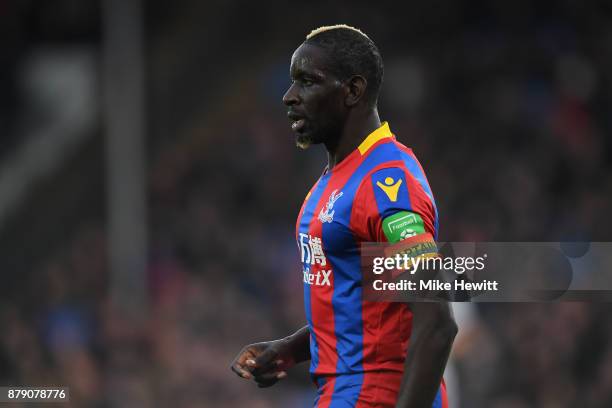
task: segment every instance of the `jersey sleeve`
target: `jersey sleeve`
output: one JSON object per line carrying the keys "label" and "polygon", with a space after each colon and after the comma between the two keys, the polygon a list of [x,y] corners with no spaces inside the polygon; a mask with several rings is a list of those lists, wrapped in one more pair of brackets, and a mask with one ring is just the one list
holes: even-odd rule
{"label": "jersey sleeve", "polygon": [[364,179],[357,192],[352,220],[353,228],[362,240],[370,242],[398,242],[419,235],[428,234],[435,238],[435,214],[434,205],[419,183],[405,167],[388,167],[376,170]]}

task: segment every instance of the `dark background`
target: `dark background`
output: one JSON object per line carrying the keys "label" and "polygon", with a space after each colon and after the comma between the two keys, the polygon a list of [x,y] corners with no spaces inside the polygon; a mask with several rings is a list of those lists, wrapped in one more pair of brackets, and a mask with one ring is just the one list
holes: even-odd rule
{"label": "dark background", "polygon": [[[231,358],[247,343],[284,336],[303,325],[302,286],[293,229],[300,203],[326,163],[324,150],[318,145],[305,152],[296,149],[281,98],[289,83],[288,70],[291,54],[311,29],[327,24],[345,23],[361,28],[377,43],[385,62],[385,81],[378,110],[401,142],[413,148],[427,172],[440,212],[440,241],[609,241],[611,236],[612,162],[612,8],[608,1],[504,1],[348,2],[145,1],[123,13],[121,2],[84,0],[30,1],[0,0],[0,328],[0,385],[69,385],[74,406],[187,407],[308,407],[314,394],[304,365],[293,370],[289,378],[272,389],[260,390],[229,372]],[[612,325],[606,303],[455,305],[460,329],[447,376],[452,407],[612,407]],[[145,260],[132,268],[116,268],[109,261],[109,247],[133,230],[142,231],[135,254]],[[109,220],[135,202],[131,199],[108,205],[121,180],[109,178],[109,169],[120,169],[144,208],[111,228]],[[127,125],[116,140],[129,146],[127,160],[107,147],[116,125]],[[132,40],[131,32],[142,36],[135,53],[113,51]],[[136,308],[113,294],[124,292],[145,295]],[[133,117],[132,91],[143,104]],[[132,119],[143,127],[129,132]]]}

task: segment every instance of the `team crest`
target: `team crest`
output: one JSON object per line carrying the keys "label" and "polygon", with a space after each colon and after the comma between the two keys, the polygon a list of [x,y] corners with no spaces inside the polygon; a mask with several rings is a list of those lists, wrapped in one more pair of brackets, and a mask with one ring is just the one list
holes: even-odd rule
{"label": "team crest", "polygon": [[333,207],[335,203],[343,194],[343,192],[338,192],[338,190],[334,190],[329,197],[328,201],[325,205],[321,210],[317,218],[323,223],[332,223],[335,211]]}

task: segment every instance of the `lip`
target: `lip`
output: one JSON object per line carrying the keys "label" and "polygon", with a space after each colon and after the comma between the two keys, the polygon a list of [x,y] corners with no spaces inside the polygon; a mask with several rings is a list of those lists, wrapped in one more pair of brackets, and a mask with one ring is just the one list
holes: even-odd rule
{"label": "lip", "polygon": [[301,119],[305,119],[305,116],[301,114],[294,111],[288,111],[287,113],[287,117],[293,121],[297,121]]}
{"label": "lip", "polygon": [[299,113],[292,110],[291,110],[286,113],[288,117],[291,121],[291,128],[294,132],[298,133],[302,133],[305,125],[306,124],[306,120],[305,116]]}

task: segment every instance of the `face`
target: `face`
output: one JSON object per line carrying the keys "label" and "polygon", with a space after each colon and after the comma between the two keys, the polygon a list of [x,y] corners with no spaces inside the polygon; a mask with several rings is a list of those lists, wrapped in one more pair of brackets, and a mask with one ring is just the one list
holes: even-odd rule
{"label": "face", "polygon": [[312,144],[332,142],[334,138],[338,138],[348,112],[344,102],[346,95],[346,87],[328,68],[327,56],[325,50],[314,45],[302,44],[294,53],[291,61],[290,74],[292,83],[283,98],[283,102],[288,108],[288,116],[292,122],[291,127],[296,135],[296,144],[302,148],[307,148]]}

